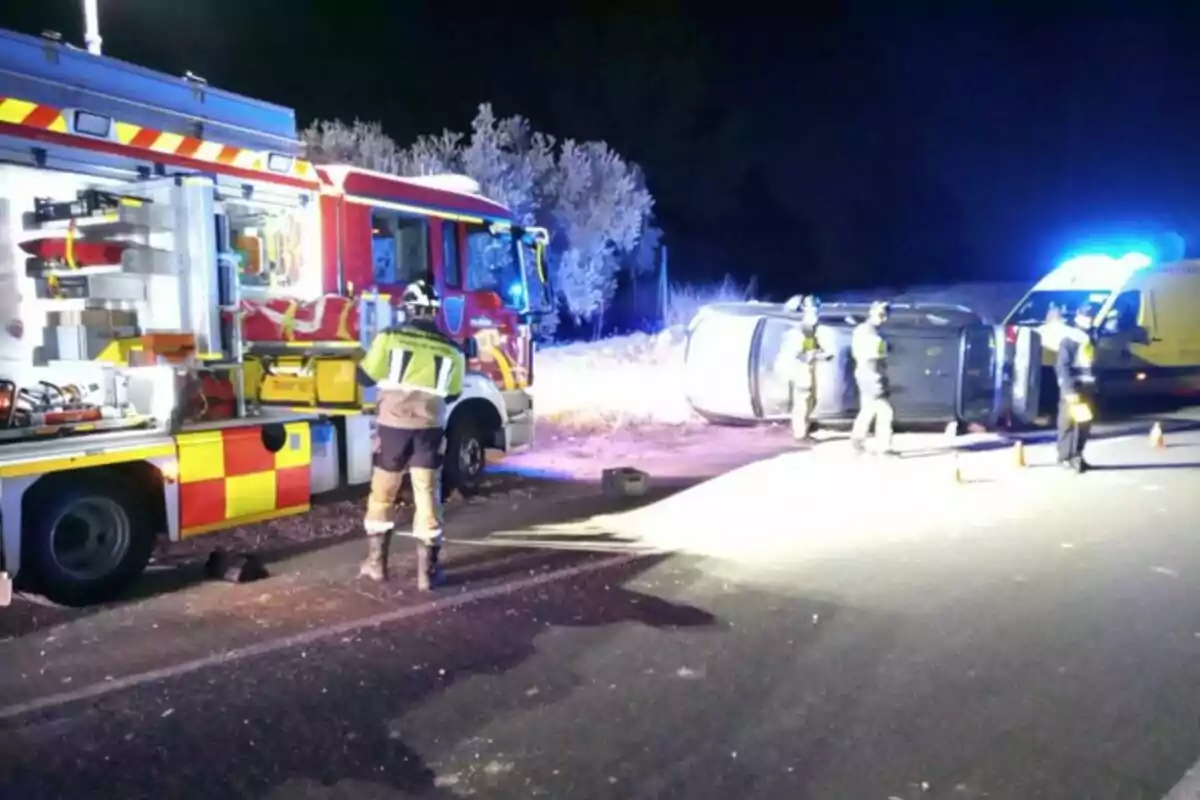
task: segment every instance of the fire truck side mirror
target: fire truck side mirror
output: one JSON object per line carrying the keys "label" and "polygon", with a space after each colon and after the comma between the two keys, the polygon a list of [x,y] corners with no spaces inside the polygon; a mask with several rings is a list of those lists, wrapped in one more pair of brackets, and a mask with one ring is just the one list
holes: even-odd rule
{"label": "fire truck side mirror", "polygon": [[477,358],[479,350],[477,340],[472,336],[468,336],[463,343],[463,348],[465,356],[469,360]]}

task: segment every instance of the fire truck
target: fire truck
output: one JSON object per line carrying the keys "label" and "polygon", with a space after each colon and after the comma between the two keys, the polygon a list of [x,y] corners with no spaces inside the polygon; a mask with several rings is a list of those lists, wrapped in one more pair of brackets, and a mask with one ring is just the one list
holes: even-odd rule
{"label": "fire truck", "polygon": [[374,391],[358,386],[354,367],[376,332],[398,320],[394,299],[410,280],[431,279],[443,297],[438,323],[468,354],[469,373],[462,396],[449,408],[443,491],[475,487],[490,451],[512,451],[532,443],[533,326],[548,304],[545,230],[523,226],[465,176],[396,177],[353,167],[306,163],[293,110],[212,88],[195,75],[179,78],[80,50],[59,40],[0,31],[0,600],[8,602],[15,581],[61,604],[85,605],[118,596],[144,570],[160,535],[172,541],[307,511],[315,494],[370,482]]}

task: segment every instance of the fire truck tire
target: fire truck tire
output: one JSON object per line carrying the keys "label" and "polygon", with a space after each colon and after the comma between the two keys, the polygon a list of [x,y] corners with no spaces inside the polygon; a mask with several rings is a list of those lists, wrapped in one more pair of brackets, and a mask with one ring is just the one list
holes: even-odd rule
{"label": "fire truck tire", "polygon": [[51,476],[34,487],[34,495],[25,506],[23,540],[23,569],[28,571],[33,581],[33,588],[51,601],[64,606],[85,606],[109,601],[123,593],[146,569],[155,546],[156,532],[146,505],[129,482],[112,473],[96,472],[91,474]]}
{"label": "fire truck tire", "polygon": [[475,418],[468,413],[453,419],[447,434],[445,455],[443,465],[443,483],[442,488],[443,498],[448,498],[455,489],[464,497],[472,496],[478,492],[486,464],[486,438],[483,428]]}

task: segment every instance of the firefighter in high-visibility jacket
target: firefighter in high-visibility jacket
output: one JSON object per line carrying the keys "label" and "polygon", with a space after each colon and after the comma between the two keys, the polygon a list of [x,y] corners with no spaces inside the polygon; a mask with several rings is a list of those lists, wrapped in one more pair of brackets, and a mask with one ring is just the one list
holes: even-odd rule
{"label": "firefighter in high-visibility jacket", "polygon": [[1091,429],[1093,418],[1094,378],[1092,371],[1094,347],[1090,334],[1093,320],[1093,309],[1085,304],[1075,311],[1074,326],[1064,328],[1055,359],[1055,370],[1059,391],[1059,404],[1057,416],[1057,458],[1059,465],[1080,473],[1086,471],[1089,466],[1082,456]]}
{"label": "firefighter in high-visibility jacket", "polygon": [[808,439],[812,430],[812,416],[815,409],[817,396],[816,371],[817,362],[832,356],[821,350],[817,337],[820,309],[820,299],[813,295],[803,296],[798,295],[788,300],[784,306],[785,312],[802,314],[800,325],[789,330],[780,352],[786,361],[792,390],[791,417],[792,432],[795,439],[801,441]]}
{"label": "firefighter in high-visibility jacket", "polygon": [[467,358],[460,346],[437,329],[435,321],[440,302],[434,288],[424,280],[409,285],[401,296],[406,319],[401,325],[379,332],[358,367],[360,383],[377,386],[377,450],[364,523],[369,551],[359,574],[374,581],[386,581],[389,540],[394,527],[394,508],[405,472],[411,477],[414,505],[412,536],[417,540],[418,588],[426,592],[440,580],[439,556],[442,540],[442,517],[440,476],[447,404],[461,395]]}
{"label": "firefighter in high-visibility jacket", "polygon": [[860,408],[854,421],[851,433],[851,444],[857,452],[864,452],[867,437],[874,422],[876,438],[883,442],[882,453],[893,454],[893,427],[894,413],[890,400],[890,386],[887,371],[887,343],[880,332],[880,328],[887,319],[890,309],[886,301],[875,301],[870,307],[867,320],[855,327],[852,334],[851,351],[855,365],[854,374],[859,394]]}

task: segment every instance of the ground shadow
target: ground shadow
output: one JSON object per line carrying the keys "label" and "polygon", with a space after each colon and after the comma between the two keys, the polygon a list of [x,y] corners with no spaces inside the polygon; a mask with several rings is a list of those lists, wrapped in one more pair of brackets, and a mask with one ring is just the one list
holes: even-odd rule
{"label": "ground shadow", "polygon": [[[432,723],[447,741],[464,741],[490,721],[519,709],[547,706],[575,690],[580,680],[570,669],[556,668],[539,679],[539,692],[489,694],[486,706],[468,702],[452,713],[424,707],[432,697],[475,675],[497,676],[517,668],[538,653],[536,640],[552,627],[591,628],[631,622],[661,629],[720,627],[717,618],[706,610],[623,588],[630,580],[661,563],[662,557],[650,557],[512,596],[505,604],[481,603],[466,612],[419,617],[351,639],[338,638],[306,648],[301,659],[293,650],[256,658],[244,669],[224,668],[218,682],[195,676],[174,678],[88,702],[96,713],[73,717],[73,735],[95,743],[84,752],[61,748],[56,738],[21,734],[53,722],[57,711],[0,725],[6,732],[6,747],[0,763],[12,796],[78,796],[82,788],[103,785],[111,796],[173,796],[181,799],[244,796],[283,798],[392,797],[397,790],[432,798],[458,798],[462,792],[447,778],[439,781],[435,770],[406,740],[414,728],[426,732]],[[482,796],[490,796],[487,783],[504,773],[504,763],[482,759],[468,777]],[[128,770],[113,765],[132,763],[148,765],[146,769]]]}
{"label": "ground shadow", "polygon": [[[979,453],[1010,449],[1019,442],[1029,446],[1053,444],[1057,437],[1056,432],[1039,430],[1032,432],[1000,432],[1000,438],[986,441],[942,445],[901,453],[901,459],[915,459],[949,455],[953,453]],[[1149,434],[1151,421],[1123,421],[1103,424],[1101,429],[1090,434],[1089,441],[1102,441]],[[1184,420],[1163,420],[1161,423],[1165,436],[1190,431],[1200,430],[1200,421]]]}
{"label": "ground shadow", "polygon": [[[501,471],[475,500],[448,505],[446,516],[448,531],[458,537],[481,539],[492,532],[572,523],[599,515],[624,512],[642,508],[706,481],[700,478],[655,480],[643,496],[605,496],[596,481],[567,481],[525,477]],[[122,598],[110,603],[81,608],[58,606],[33,594],[22,593],[13,605],[0,613],[0,641],[26,636],[58,625],[162,597],[184,593],[211,581],[203,565],[211,550],[152,565],[143,576]],[[315,555],[363,538],[358,525],[348,525],[344,532],[307,541],[272,544],[241,551],[262,559],[270,573],[277,573],[284,562]],[[501,501],[514,490],[546,494],[545,502],[527,502],[514,507]],[[322,498],[322,505],[354,498],[355,492],[342,492],[335,501]],[[524,548],[538,548],[537,536],[522,540]],[[213,549],[224,547],[218,533],[212,541]],[[578,549],[586,549],[580,540]]]}
{"label": "ground shadow", "polygon": [[1186,469],[1200,469],[1200,462],[1176,462],[1173,463],[1116,464],[1090,465],[1091,471],[1119,471],[1136,470],[1140,471],[1155,470]]}

